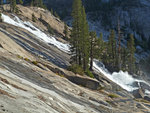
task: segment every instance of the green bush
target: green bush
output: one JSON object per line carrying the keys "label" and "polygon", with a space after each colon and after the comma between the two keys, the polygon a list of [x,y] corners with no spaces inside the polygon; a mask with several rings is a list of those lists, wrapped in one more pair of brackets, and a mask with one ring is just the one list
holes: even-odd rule
{"label": "green bush", "polygon": [[52,27],[48,24],[47,27],[49,33],[53,35],[54,35],[54,31]]}
{"label": "green bush", "polygon": [[23,59],[23,57],[19,55],[17,55],[18,58]]}
{"label": "green bush", "polygon": [[119,96],[115,94],[109,94],[108,97],[113,98],[118,98]]}
{"label": "green bush", "polygon": [[28,58],[24,58],[24,60],[29,62],[30,60]]}
{"label": "green bush", "polygon": [[32,61],[33,64],[36,65],[39,63],[36,61]]}
{"label": "green bush", "polygon": [[94,78],[94,77],[93,73],[89,70],[86,70],[85,74],[90,77],[93,78]]}
{"label": "green bush", "polygon": [[19,14],[19,8],[17,6],[15,9],[15,13],[18,14]]}
{"label": "green bush", "polygon": [[35,22],[36,22],[37,19],[36,18],[33,12],[32,17],[32,21]]}
{"label": "green bush", "polygon": [[74,65],[68,67],[68,70],[74,72],[76,74],[84,75],[84,71],[81,66],[80,66],[76,64],[72,64]]}

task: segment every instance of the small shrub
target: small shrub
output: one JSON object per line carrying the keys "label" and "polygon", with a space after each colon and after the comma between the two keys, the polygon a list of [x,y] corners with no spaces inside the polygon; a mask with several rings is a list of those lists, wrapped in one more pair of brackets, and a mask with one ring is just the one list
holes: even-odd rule
{"label": "small shrub", "polygon": [[32,17],[32,21],[35,22],[36,22],[37,19],[36,18],[33,12]]}
{"label": "small shrub", "polygon": [[108,97],[113,98],[118,98],[119,96],[115,94],[109,94]]}
{"label": "small shrub", "polygon": [[0,12],[0,22],[4,21],[2,19],[2,14]]}
{"label": "small shrub", "polygon": [[142,99],[134,99],[135,101],[140,102],[146,103],[150,103],[149,101]]}
{"label": "small shrub", "polygon": [[17,55],[18,58],[23,59],[23,57],[19,55]]}
{"label": "small shrub", "polygon": [[54,12],[54,16],[60,19],[60,18],[56,11]]}
{"label": "small shrub", "polygon": [[36,61],[32,61],[33,64],[36,65],[39,63]]}
{"label": "small shrub", "polygon": [[94,77],[93,73],[89,70],[86,70],[85,74],[90,77],[93,78],[94,78]]}
{"label": "small shrub", "polygon": [[24,58],[25,61],[31,61],[27,58]]}
{"label": "small shrub", "polygon": [[53,35],[54,35],[54,31],[50,25],[48,23],[47,28],[49,33]]}
{"label": "small shrub", "polygon": [[73,66],[68,67],[68,70],[74,72],[76,74],[84,75],[84,71],[81,66],[80,66],[76,64],[71,65]]}
{"label": "small shrub", "polygon": [[65,77],[65,76],[61,74],[57,74],[61,77]]}
{"label": "small shrub", "polygon": [[16,7],[15,12],[17,14],[19,14],[19,9],[20,8]]}
{"label": "small shrub", "polygon": [[23,5],[23,0],[19,0],[19,4]]}

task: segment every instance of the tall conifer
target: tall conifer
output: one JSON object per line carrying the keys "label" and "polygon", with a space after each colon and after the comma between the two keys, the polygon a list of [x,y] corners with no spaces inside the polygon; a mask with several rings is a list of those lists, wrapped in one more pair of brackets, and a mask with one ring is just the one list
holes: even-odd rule
{"label": "tall conifer", "polygon": [[74,0],[73,5],[72,9],[73,8],[72,14],[73,20],[72,25],[71,40],[72,48],[71,46],[72,56],[72,62],[76,62],[74,63],[81,65],[81,45],[82,47],[81,40],[81,32],[82,26],[81,28],[82,18],[82,4],[81,0]]}
{"label": "tall conifer", "polygon": [[84,7],[82,7],[82,18],[81,29],[82,27],[81,32],[81,41],[80,39],[81,45],[81,56],[83,60],[83,68],[85,72],[88,68],[89,58],[89,44],[90,46],[89,41],[89,30],[88,23],[86,19],[86,15]]}
{"label": "tall conifer", "polygon": [[19,0],[19,4],[23,5],[21,4],[23,4],[23,0]]}
{"label": "tall conifer", "polygon": [[135,50],[136,50],[134,45],[135,45],[134,41],[134,37],[131,33],[130,35],[130,39],[129,39],[127,44],[128,54],[128,69],[130,70],[127,70],[131,73],[134,73],[135,71],[135,57],[134,53],[135,55]]}
{"label": "tall conifer", "polygon": [[95,50],[96,52],[96,58],[101,59],[102,59],[103,54],[104,50],[104,46],[103,35],[101,32],[99,38],[98,37],[96,42],[97,46],[97,49]]}
{"label": "tall conifer", "polygon": [[93,60],[95,56],[95,51],[96,41],[97,35],[96,37],[96,32],[92,31],[91,33],[90,31],[90,70],[92,70],[93,66]]}
{"label": "tall conifer", "polygon": [[108,60],[109,58],[109,63],[113,66],[115,66],[116,58],[116,43],[115,36],[115,32],[116,31],[112,30],[111,29],[108,43],[108,50],[107,51],[109,56]]}
{"label": "tall conifer", "polygon": [[66,24],[64,24],[64,29],[63,33],[65,34],[65,39],[68,39],[68,28]]}

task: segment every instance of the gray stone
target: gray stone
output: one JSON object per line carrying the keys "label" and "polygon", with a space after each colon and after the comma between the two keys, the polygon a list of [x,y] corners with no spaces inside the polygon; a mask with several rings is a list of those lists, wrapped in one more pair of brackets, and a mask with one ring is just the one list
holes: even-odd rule
{"label": "gray stone", "polygon": [[150,101],[150,96],[146,96],[148,95],[144,96],[144,99],[148,101]]}
{"label": "gray stone", "polygon": [[144,98],[144,93],[142,89],[140,88],[136,90],[135,90],[132,92],[134,97],[137,98]]}

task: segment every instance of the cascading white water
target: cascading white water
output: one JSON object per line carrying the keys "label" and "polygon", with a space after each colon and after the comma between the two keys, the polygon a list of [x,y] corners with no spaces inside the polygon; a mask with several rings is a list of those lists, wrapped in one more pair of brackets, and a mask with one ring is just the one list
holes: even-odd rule
{"label": "cascading white water", "polygon": [[40,39],[46,42],[47,43],[51,44],[55,46],[61,50],[67,52],[71,51],[69,50],[70,48],[69,44],[65,44],[56,40],[54,37],[46,35],[46,34],[39,29],[29,22],[20,20],[17,16],[14,15],[14,19],[13,19],[6,15],[2,14],[2,16],[3,22],[16,26],[20,27],[21,28],[25,29],[30,32],[36,36]]}
{"label": "cascading white water", "polygon": [[[150,85],[148,83],[142,80],[139,80],[134,78],[129,74],[127,73],[129,72],[125,72],[121,71],[117,73],[118,72],[115,72],[111,74],[110,74],[103,64],[97,60],[94,60],[93,64],[94,70],[95,70],[101,73],[109,79],[111,80],[120,86],[124,89],[130,92],[132,92],[132,91],[137,89],[141,86],[138,87],[133,85],[133,83],[144,83],[148,85],[149,87]],[[150,93],[150,91],[146,90],[145,93]]]}
{"label": "cascading white water", "polygon": [[[120,86],[124,89],[130,92],[132,92],[134,90],[138,89],[140,86],[140,84],[138,88],[138,86],[134,86],[133,83],[136,83],[134,82],[141,84],[139,83],[144,83],[148,85],[149,87],[150,85],[148,83],[142,80],[139,80],[134,78],[129,74],[127,73],[129,72],[125,72],[121,71],[117,73],[117,72],[112,73],[114,74],[109,73],[109,72],[102,63],[95,59],[93,63],[93,68],[94,66],[95,71],[97,71],[101,73],[109,79],[111,80]],[[61,50],[67,52],[69,52],[70,46],[69,44],[65,44],[56,40],[54,37],[46,35],[46,34],[29,22],[26,22],[21,20],[16,16],[14,16],[14,19],[11,19],[9,16],[2,14],[2,17],[3,21],[9,24],[14,25],[27,30],[36,36],[40,39],[46,42],[47,43],[53,44],[55,46]],[[146,89],[145,92],[145,94],[150,94],[150,91]]]}

